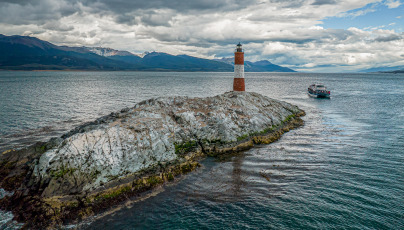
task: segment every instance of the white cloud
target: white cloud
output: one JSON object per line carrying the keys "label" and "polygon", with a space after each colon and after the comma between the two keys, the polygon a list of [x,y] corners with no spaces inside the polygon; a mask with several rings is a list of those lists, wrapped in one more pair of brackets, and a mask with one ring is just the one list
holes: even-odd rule
{"label": "white cloud", "polygon": [[354,18],[365,15],[369,13],[375,12],[377,10],[373,8],[367,8],[369,9],[354,11],[356,12],[349,12],[351,13],[344,12],[338,15],[338,17],[349,17]]}
{"label": "white cloud", "polygon": [[285,45],[279,42],[272,42],[265,45],[264,49],[262,53],[264,55],[282,54],[284,54],[282,53],[293,51],[295,47],[291,44],[292,45]]}
{"label": "white cloud", "polygon": [[389,0],[384,3],[389,7],[387,8],[395,8],[399,7],[402,3],[401,4],[400,0]]}

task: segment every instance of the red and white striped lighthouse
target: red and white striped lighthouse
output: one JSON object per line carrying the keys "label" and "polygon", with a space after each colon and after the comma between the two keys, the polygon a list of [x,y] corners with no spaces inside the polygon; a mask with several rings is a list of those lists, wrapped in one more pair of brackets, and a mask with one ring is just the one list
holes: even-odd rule
{"label": "red and white striped lighthouse", "polygon": [[241,43],[237,44],[237,47],[234,54],[235,59],[234,60],[234,74],[233,91],[245,91],[244,71],[244,54]]}
{"label": "red and white striped lighthouse", "polygon": [[236,52],[234,52],[234,76],[233,87],[233,91],[245,91],[244,74],[244,53],[242,45],[239,42],[237,45]]}

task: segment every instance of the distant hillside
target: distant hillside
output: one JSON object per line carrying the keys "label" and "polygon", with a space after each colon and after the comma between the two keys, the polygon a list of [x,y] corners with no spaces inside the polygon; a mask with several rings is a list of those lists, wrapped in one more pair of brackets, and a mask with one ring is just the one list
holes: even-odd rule
{"label": "distant hillside", "polygon": [[388,71],[381,71],[378,73],[404,73],[404,69],[396,69],[398,70]]}
{"label": "distant hillside", "polygon": [[404,70],[404,66],[392,66],[394,67],[388,66],[380,66],[382,67],[377,67],[366,69],[364,69],[358,72],[366,73],[369,72],[393,72],[402,71]]}
{"label": "distant hillside", "polygon": [[136,55],[126,51],[119,51],[108,48],[99,48],[95,49],[90,47],[85,47],[90,51],[109,58],[115,60],[125,62],[131,64],[139,64],[143,66],[147,66],[148,70],[161,71],[167,70],[168,71],[221,71],[225,72],[229,71],[233,71],[233,67],[227,64],[211,60],[199,58],[194,57],[186,55],[173,55],[165,53],[159,52],[148,52],[141,56]]}
{"label": "distant hillside", "polygon": [[110,59],[88,51],[84,48],[64,47],[57,46],[45,41],[33,37],[21,36],[8,36],[0,35],[0,69],[11,70],[93,70],[131,70],[136,69],[140,70],[146,68],[140,65],[131,65],[127,63]]}
{"label": "distant hillside", "polygon": [[187,71],[215,71],[226,72],[233,71],[233,67],[228,64],[206,59],[198,58],[186,55],[178,55],[176,56],[164,53],[153,52],[147,54],[142,58],[140,63],[149,67],[157,70],[162,69],[172,70]]}
{"label": "distant hillside", "polygon": [[404,73],[404,69],[402,69],[400,70],[391,71],[388,73]]}
{"label": "distant hillside", "polygon": [[[140,56],[131,53],[127,51],[122,51],[101,47],[79,47],[57,46],[53,44],[34,37],[22,36],[8,36],[0,35],[0,70],[85,70],[104,71],[119,70],[142,71],[212,71],[231,72],[234,70],[232,62],[233,58],[228,59],[212,60],[194,57],[186,55],[171,55],[166,53],[156,52],[146,53]],[[294,72],[293,70],[273,64],[268,61],[251,62],[245,61],[245,70],[251,72],[271,72],[275,71],[284,72]]]}
{"label": "distant hillside", "polygon": [[[246,72],[297,72],[289,68],[273,64],[270,62],[266,60],[263,60],[255,62],[245,61],[244,63]],[[229,64],[234,65],[234,58],[223,58],[221,59],[214,59],[217,61],[223,62]]]}

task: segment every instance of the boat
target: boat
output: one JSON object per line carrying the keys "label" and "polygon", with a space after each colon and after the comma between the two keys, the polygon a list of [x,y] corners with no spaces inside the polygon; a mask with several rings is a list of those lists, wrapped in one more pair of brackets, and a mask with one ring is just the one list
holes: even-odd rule
{"label": "boat", "polygon": [[330,94],[331,94],[324,85],[320,84],[313,84],[309,86],[308,91],[309,96],[319,98],[330,98]]}

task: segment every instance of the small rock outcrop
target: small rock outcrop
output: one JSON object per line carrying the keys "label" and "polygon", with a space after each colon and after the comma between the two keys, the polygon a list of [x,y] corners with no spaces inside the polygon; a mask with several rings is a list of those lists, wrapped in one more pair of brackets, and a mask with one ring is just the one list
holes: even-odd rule
{"label": "small rock outcrop", "polygon": [[278,139],[282,133],[292,128],[302,125],[302,120],[298,117],[305,114],[298,107],[251,92],[229,92],[224,94],[208,98],[164,97],[143,101],[131,108],[127,108],[76,128],[59,138],[52,138],[48,143],[39,143],[22,150],[12,150],[4,152],[0,157],[0,187],[15,193],[1,200],[0,207],[12,210],[20,222],[30,220],[30,227],[43,227],[59,225],[69,220],[84,218],[123,200],[152,188],[198,167],[197,159],[207,155],[218,155],[250,149],[254,144],[270,143]]}

